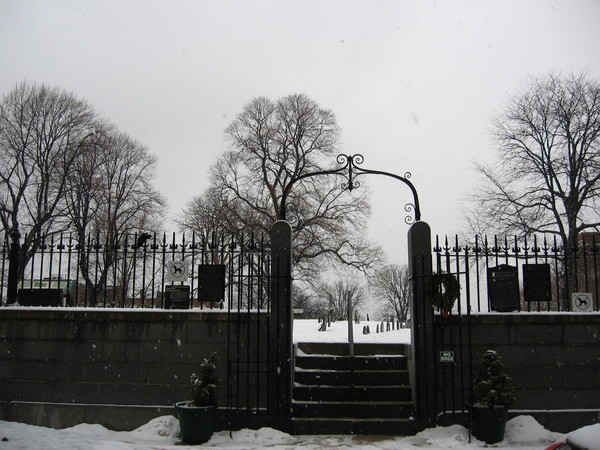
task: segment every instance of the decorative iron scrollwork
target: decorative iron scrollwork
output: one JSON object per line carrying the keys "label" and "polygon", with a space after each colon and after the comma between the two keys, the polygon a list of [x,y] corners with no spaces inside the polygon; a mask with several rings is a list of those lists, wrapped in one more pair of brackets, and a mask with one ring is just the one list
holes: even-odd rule
{"label": "decorative iron scrollwork", "polygon": [[411,203],[407,203],[406,205],[405,203],[404,209],[408,214],[405,218],[404,220],[406,224],[410,225],[414,223],[416,219],[410,214],[412,213],[416,210],[415,205]]}
{"label": "decorative iron scrollwork", "polygon": [[405,223],[410,224],[420,220],[421,215],[417,191],[410,180],[411,176],[411,172],[405,172],[404,176],[400,176],[392,173],[381,171],[365,169],[359,166],[364,162],[364,157],[360,154],[351,155],[339,154],[336,159],[337,163],[342,167],[335,169],[319,171],[301,175],[292,179],[284,189],[281,201],[279,218],[283,220],[287,220],[287,198],[294,184],[306,178],[322,175],[340,175],[346,177],[346,181],[341,184],[342,189],[351,191],[356,188],[360,188],[360,182],[356,181],[357,177],[365,174],[380,175],[387,176],[399,180],[409,187],[413,195],[413,202],[405,204],[404,209],[409,215],[405,217]]}

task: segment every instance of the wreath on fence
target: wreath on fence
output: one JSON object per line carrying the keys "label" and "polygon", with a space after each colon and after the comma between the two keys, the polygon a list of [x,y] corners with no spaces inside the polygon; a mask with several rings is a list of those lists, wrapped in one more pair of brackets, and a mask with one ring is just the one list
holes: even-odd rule
{"label": "wreath on fence", "polygon": [[453,307],[460,294],[460,285],[456,275],[449,273],[433,274],[433,305],[446,317]]}

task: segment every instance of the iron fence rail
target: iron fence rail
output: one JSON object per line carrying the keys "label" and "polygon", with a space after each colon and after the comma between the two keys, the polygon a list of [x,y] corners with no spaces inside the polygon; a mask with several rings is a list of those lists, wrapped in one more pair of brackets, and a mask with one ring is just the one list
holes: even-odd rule
{"label": "iron fence rail", "polygon": [[[187,234],[128,234],[111,239],[96,235],[78,239],[75,234],[64,233],[47,238],[25,261],[26,248],[20,251],[21,261],[25,263],[19,275],[18,286],[19,300],[22,304],[24,291],[38,289],[63,289],[60,306],[133,308],[165,308],[165,291],[167,286],[188,285],[190,290],[188,307],[201,308],[262,309],[266,308],[269,262],[269,240],[265,235],[205,236],[194,233]],[[200,283],[202,266],[219,265],[225,267],[224,292],[223,304],[202,299]],[[9,303],[7,298],[10,244],[6,239],[2,244],[0,268],[0,288],[3,304]],[[188,275],[174,281],[168,272],[171,262],[183,262]]]}
{"label": "iron fence rail", "polygon": [[[270,301],[271,259],[270,238],[266,235],[231,235],[207,236],[194,233],[128,234],[112,239],[97,235],[78,240],[75,234],[63,233],[47,238],[26,262],[19,275],[17,305],[29,302],[34,294],[43,294],[51,300],[45,306],[97,308],[193,308],[197,310],[210,310],[227,315],[227,349],[222,361],[226,366],[226,378],[225,382],[227,421],[234,421],[245,415],[249,417],[269,414],[271,375],[277,363],[271,359],[271,306]],[[4,241],[0,253],[0,289],[3,305],[11,306],[7,298],[10,249],[11,242]],[[184,292],[189,292],[189,297],[182,302],[169,301],[168,290],[185,287]],[[168,271],[175,261],[187,267],[187,275],[177,274],[181,279],[174,282]],[[52,302],[52,295],[58,292],[58,301]],[[19,255],[23,258],[27,249],[21,249]]]}
{"label": "iron fence rail", "polygon": [[[486,312],[491,310],[488,273],[490,269],[503,265],[515,268],[517,274],[519,294],[519,311],[572,311],[572,293],[591,293],[594,303],[594,310],[599,311],[600,281],[600,233],[582,233],[573,249],[566,249],[560,245],[556,236],[535,236],[531,238],[503,237],[475,237],[472,241],[462,242],[457,235],[451,238],[436,236],[433,252],[434,260],[434,272],[452,274],[458,279],[460,287],[459,299],[454,308],[454,312],[460,314],[466,307],[472,312]],[[550,276],[550,295],[543,300],[526,299],[523,282],[525,265],[548,265]]]}

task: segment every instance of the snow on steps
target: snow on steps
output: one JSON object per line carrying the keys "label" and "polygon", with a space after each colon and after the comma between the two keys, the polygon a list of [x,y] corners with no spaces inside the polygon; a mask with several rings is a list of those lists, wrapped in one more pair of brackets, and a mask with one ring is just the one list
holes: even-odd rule
{"label": "snow on steps", "polygon": [[396,344],[363,344],[355,347],[355,357],[348,357],[348,344],[308,343],[298,343],[296,352],[292,410],[292,427],[294,434],[354,434],[377,435],[407,435],[415,433],[415,424],[411,417],[413,412],[405,346]]}

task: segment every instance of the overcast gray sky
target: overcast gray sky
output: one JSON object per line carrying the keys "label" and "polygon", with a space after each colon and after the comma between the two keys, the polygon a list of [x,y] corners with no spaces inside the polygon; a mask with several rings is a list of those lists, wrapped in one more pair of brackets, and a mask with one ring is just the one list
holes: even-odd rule
{"label": "overcast gray sky", "polygon": [[[473,159],[491,161],[494,149],[486,131],[491,118],[528,77],[555,71],[586,71],[595,78],[600,74],[600,0],[394,1],[246,1],[0,0],[0,93],[5,94],[21,80],[57,85],[89,101],[99,112],[160,157],[156,185],[170,202],[169,216],[177,214],[187,201],[207,187],[207,169],[226,147],[222,131],[249,100],[258,95],[274,99],[292,93],[303,93],[335,113],[342,130],[340,152],[364,154],[364,168],[411,174],[421,198],[422,216],[436,233],[456,232],[461,226],[458,205],[478,181],[470,165]],[[403,207],[411,198],[408,189],[396,181],[369,177],[372,202],[371,236],[385,246],[392,261],[403,262],[406,236]]]}

